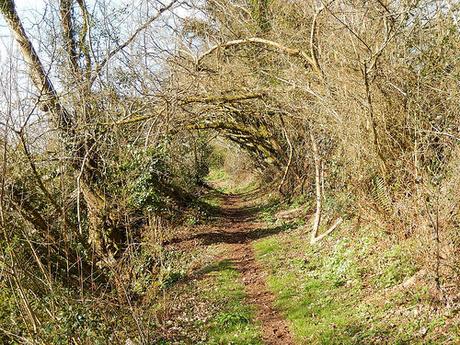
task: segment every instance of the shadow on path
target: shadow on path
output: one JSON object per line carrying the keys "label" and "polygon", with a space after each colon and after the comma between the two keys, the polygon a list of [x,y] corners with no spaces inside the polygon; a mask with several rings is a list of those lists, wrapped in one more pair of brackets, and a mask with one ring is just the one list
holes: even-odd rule
{"label": "shadow on path", "polygon": [[193,228],[194,232],[185,236],[173,238],[164,242],[163,245],[168,246],[190,241],[198,240],[202,245],[209,245],[223,243],[228,244],[245,243],[287,231],[295,226],[292,224],[284,224],[273,227],[269,227],[263,222],[257,220],[257,216],[264,208],[274,206],[273,202],[254,204],[252,203],[259,195],[257,191],[253,191],[239,195],[225,194],[214,190],[209,192],[220,198],[222,207],[218,207],[217,217],[215,221],[205,226]]}
{"label": "shadow on path", "polygon": [[221,202],[217,220],[213,224],[194,228],[195,233],[186,235],[181,238],[174,238],[163,244],[173,246],[192,241],[205,246],[216,244],[221,244],[225,246],[224,257],[220,257],[216,263],[200,268],[180,281],[184,283],[192,279],[199,279],[212,272],[233,268],[240,272],[241,279],[245,287],[247,303],[255,306],[256,312],[256,319],[261,327],[264,343],[270,345],[280,344],[287,345],[293,344],[293,340],[286,322],[274,307],[275,296],[266,287],[264,272],[255,259],[254,253],[251,243],[255,240],[274,235],[293,228],[293,224],[287,224],[271,227],[256,218],[259,213],[268,204],[255,204],[258,194],[254,191],[243,195],[226,195],[221,193],[212,195],[219,197]]}
{"label": "shadow on path", "polygon": [[244,243],[250,242],[259,239],[277,234],[291,229],[295,226],[291,224],[285,224],[274,227],[252,229],[248,231],[244,230],[230,231],[220,230],[198,233],[188,237],[182,238],[175,238],[166,242],[165,245],[172,245],[181,243],[186,241],[199,240],[204,245],[209,245],[223,243],[229,244]]}

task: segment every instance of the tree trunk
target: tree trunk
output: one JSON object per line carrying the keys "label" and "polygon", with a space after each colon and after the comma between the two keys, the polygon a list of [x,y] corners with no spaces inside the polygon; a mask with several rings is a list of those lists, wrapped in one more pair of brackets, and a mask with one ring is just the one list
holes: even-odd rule
{"label": "tree trunk", "polygon": [[318,236],[319,229],[321,221],[322,213],[322,202],[324,191],[324,171],[323,164],[314,135],[312,131],[310,131],[310,136],[315,166],[315,180],[316,202],[316,208],[312,230],[311,235],[310,243],[314,244],[320,241],[325,237],[334,231],[344,220],[340,217],[331,225],[329,229],[322,234]]}
{"label": "tree trunk", "polygon": [[313,227],[311,233],[311,242],[314,242],[317,236],[321,220],[322,213],[322,209],[321,176],[322,176],[321,171],[321,159],[316,142],[316,140],[312,131],[310,131],[310,135],[313,157],[314,157],[315,171],[315,180],[316,202],[316,209],[314,218]]}
{"label": "tree trunk", "polygon": [[[49,78],[33,45],[26,33],[19,17],[16,11],[14,0],[2,0],[0,3],[0,10],[11,31],[13,32],[22,54],[29,68],[29,73],[32,81],[40,93],[40,98],[41,110],[52,114],[52,120],[58,127],[61,135],[68,145],[76,140],[74,119],[61,103],[59,99],[57,91]],[[108,241],[104,241],[104,237],[108,239],[112,237],[111,228],[107,226],[105,204],[90,182],[92,179],[87,177],[92,174],[85,166],[85,161],[95,162],[97,160],[89,159],[89,151],[85,145],[77,145],[83,149],[74,151],[73,168],[78,171],[86,170],[82,176],[82,180],[85,187],[83,190],[83,195],[88,207],[88,211],[90,219],[90,236],[89,241],[99,255],[106,255],[110,253]],[[67,44],[71,46],[67,50],[70,55],[70,60],[73,68],[78,68],[75,60],[74,43],[72,40],[72,28],[68,26],[72,24],[69,17],[71,8],[69,1],[63,0],[61,7],[65,39]],[[88,169],[95,171],[97,167],[92,167]]]}

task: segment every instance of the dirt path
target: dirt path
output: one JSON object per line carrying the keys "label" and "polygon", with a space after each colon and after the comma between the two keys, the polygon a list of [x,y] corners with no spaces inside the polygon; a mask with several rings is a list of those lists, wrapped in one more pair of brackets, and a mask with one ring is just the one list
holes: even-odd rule
{"label": "dirt path", "polygon": [[265,282],[265,277],[255,260],[253,251],[249,243],[243,243],[245,244],[235,245],[233,252],[229,257],[237,262],[237,269],[241,274],[247,296],[248,303],[255,306],[257,311],[256,320],[261,324],[263,339],[266,344],[293,344],[291,335],[285,321],[273,306],[275,298],[272,293],[268,291]]}
{"label": "dirt path", "polygon": [[257,220],[258,209],[252,205],[253,198],[233,195],[221,195],[221,215],[215,223],[199,228],[195,228],[193,234],[187,233],[184,237],[180,236],[166,243],[166,245],[172,245],[184,248],[202,245],[222,244],[224,248],[222,255],[215,259],[219,261],[227,260],[233,263],[235,267],[240,273],[245,288],[247,303],[254,306],[256,310],[256,320],[261,326],[264,343],[268,345],[289,345],[294,343],[286,322],[274,306],[275,297],[267,288],[263,271],[255,259],[252,242],[258,239],[278,233],[281,228],[268,228],[266,224]]}
{"label": "dirt path", "polygon": [[265,228],[265,224],[257,221],[255,218],[256,211],[252,208],[245,205],[245,201],[241,197],[235,196],[227,196],[223,199],[222,206],[222,218],[220,223],[214,228],[213,237],[217,239],[225,238],[227,246],[224,259],[230,259],[235,263],[236,269],[240,272],[247,296],[247,302],[256,307],[256,320],[260,323],[264,342],[269,345],[280,344],[286,345],[294,344],[286,322],[279,313],[273,306],[275,297],[268,289],[265,282],[265,276],[261,268],[256,261],[252,247],[251,242],[272,233],[272,232]]}

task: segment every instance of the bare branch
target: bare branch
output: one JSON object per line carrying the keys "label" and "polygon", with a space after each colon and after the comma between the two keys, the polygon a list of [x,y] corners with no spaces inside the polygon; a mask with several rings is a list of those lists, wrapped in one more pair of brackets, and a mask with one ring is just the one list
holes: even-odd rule
{"label": "bare branch", "polygon": [[90,84],[92,84],[106,64],[110,61],[110,59],[133,42],[138,35],[147,28],[166,11],[170,9],[178,0],[173,0],[166,6],[158,10],[156,14],[150,18],[142,25],[124,42],[119,46],[113,50],[109,52],[105,58],[98,64],[93,72],[91,77]]}
{"label": "bare branch", "polygon": [[42,103],[42,110],[51,112],[56,116],[57,124],[62,127],[68,128],[72,128],[72,120],[64,107],[60,104],[56,90],[51,82],[33,45],[25,31],[21,21],[15,9],[15,4],[13,0],[3,0],[0,4],[0,11],[5,19],[10,29],[13,33],[22,53],[24,58],[30,69],[30,76],[36,88],[43,94]]}
{"label": "bare branch", "polygon": [[314,61],[308,54],[301,50],[284,46],[276,42],[261,38],[255,37],[243,39],[229,41],[225,43],[216,45],[212,47],[207,51],[200,55],[197,60],[197,64],[201,63],[203,59],[214,52],[219,49],[226,49],[230,47],[235,46],[253,44],[259,44],[274,48],[288,55],[301,58],[304,62],[316,69],[316,65]]}
{"label": "bare branch", "polygon": [[65,50],[68,56],[72,70],[75,74],[79,70],[77,56],[76,47],[76,43],[74,35],[74,30],[72,18],[72,0],[60,0],[60,8],[61,24],[63,32],[63,36],[65,44],[64,50]]}

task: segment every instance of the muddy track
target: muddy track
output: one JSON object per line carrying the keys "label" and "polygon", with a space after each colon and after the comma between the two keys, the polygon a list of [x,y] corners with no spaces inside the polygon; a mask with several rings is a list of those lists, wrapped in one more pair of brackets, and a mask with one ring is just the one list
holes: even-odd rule
{"label": "muddy track", "polygon": [[236,269],[240,272],[247,296],[247,302],[255,307],[256,311],[256,319],[261,327],[264,342],[269,345],[280,344],[287,345],[294,344],[292,337],[286,322],[274,307],[275,296],[267,289],[264,272],[258,264],[255,259],[254,253],[251,242],[265,234],[270,234],[270,231],[264,231],[264,223],[255,221],[255,212],[250,210],[244,206],[244,202],[238,197],[234,196],[229,196],[223,199],[223,215],[222,220],[218,227],[217,232],[233,240],[229,244],[224,259],[230,259],[235,263]]}

